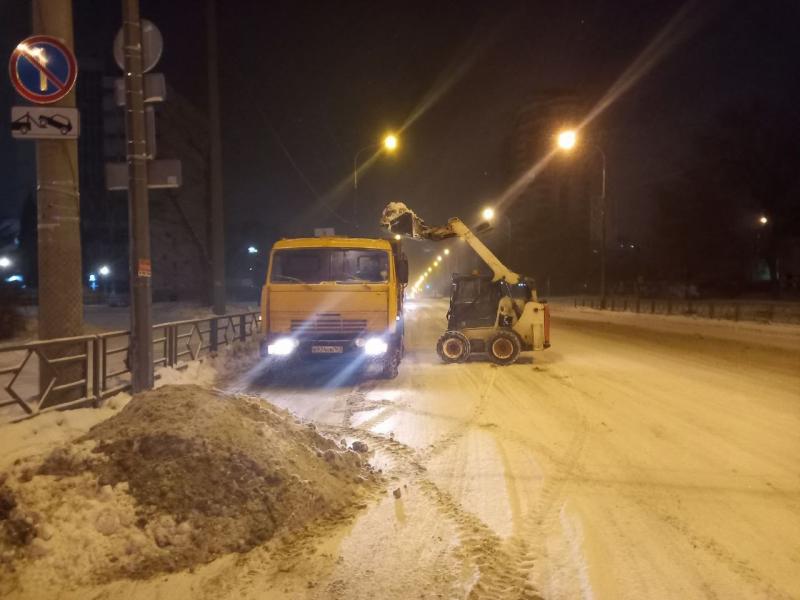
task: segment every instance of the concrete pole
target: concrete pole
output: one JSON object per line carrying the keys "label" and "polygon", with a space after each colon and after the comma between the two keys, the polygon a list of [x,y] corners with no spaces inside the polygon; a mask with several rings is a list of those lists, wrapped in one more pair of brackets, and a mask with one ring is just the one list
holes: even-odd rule
{"label": "concrete pole", "polygon": [[219,88],[218,65],[218,50],[216,4],[215,0],[207,0],[207,12],[206,17],[207,27],[208,77],[209,151],[210,172],[209,185],[210,200],[208,213],[209,225],[208,229],[209,235],[208,248],[211,261],[212,297],[213,312],[219,316],[226,313],[225,257],[224,234],[225,220],[223,200],[223,184]]}
{"label": "concrete pole", "polygon": [[128,168],[129,233],[130,241],[131,329],[129,357],[133,392],[137,393],[153,388],[153,365],[151,295],[151,267],[147,170],[146,130],[143,87],[142,40],[138,0],[122,0],[125,93],[126,157]]}
{"label": "concrete pole", "polygon": [[606,250],[607,242],[606,238],[607,234],[607,215],[606,178],[606,156],[604,151],[598,147],[602,161],[601,198],[600,196],[601,214],[601,263],[600,284],[601,308],[606,309],[606,269],[607,259]]}
{"label": "concrete pole", "polygon": [[[77,140],[38,140],[36,145],[38,233],[38,333],[41,340],[81,335],[83,330],[82,264],[80,230],[80,207]],[[32,0],[33,33],[59,37],[70,49],[74,48],[73,37],[72,0]],[[58,378],[56,386],[81,378],[81,364],[49,368],[42,363],[40,367],[40,384],[44,390],[54,376]],[[80,346],[67,345],[49,354],[49,359],[80,352]],[[76,107],[75,90],[56,103],[55,107]],[[74,397],[74,392],[59,394],[57,400],[63,401]]]}

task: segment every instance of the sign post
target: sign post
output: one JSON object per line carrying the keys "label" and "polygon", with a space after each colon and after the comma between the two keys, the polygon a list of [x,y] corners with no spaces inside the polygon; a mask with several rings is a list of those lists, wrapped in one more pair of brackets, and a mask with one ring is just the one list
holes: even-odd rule
{"label": "sign post", "polygon": [[[23,118],[18,127],[12,129],[14,136],[45,137],[34,133],[48,132],[54,136],[36,141],[38,257],[38,336],[43,340],[81,335],[83,331],[83,306],[77,142],[77,113],[73,89],[77,76],[77,63],[71,49],[73,42],[72,0],[32,0],[33,30],[38,34],[21,41],[12,52],[9,62],[9,75],[16,92],[27,101],[48,107],[17,107],[11,110],[19,119],[25,115],[13,111],[29,113],[30,120]],[[81,351],[67,344],[51,351],[47,361],[40,361],[39,378],[41,392],[63,381],[75,381],[81,378],[81,367],[73,362],[58,363],[57,359]],[[52,392],[50,398],[57,401],[80,397],[78,389],[64,389]],[[22,134],[25,122],[30,126],[29,132]]]}
{"label": "sign post", "polygon": [[139,14],[138,0],[122,0],[124,69],[125,83],[126,156],[128,169],[128,190],[130,246],[131,314],[130,355],[133,393],[138,393],[152,388],[154,379],[153,366],[151,297],[151,269],[147,167],[146,129],[143,87],[142,27]]}

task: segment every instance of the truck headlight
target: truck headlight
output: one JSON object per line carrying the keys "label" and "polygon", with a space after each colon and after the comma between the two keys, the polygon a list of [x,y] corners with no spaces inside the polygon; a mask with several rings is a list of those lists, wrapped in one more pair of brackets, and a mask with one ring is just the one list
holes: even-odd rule
{"label": "truck headlight", "polygon": [[272,344],[269,344],[267,349],[269,355],[285,356],[290,354],[297,348],[298,344],[297,340],[289,337],[276,339]]}
{"label": "truck headlight", "polygon": [[369,356],[376,356],[384,354],[388,351],[388,344],[382,339],[377,337],[373,337],[366,340],[364,347],[365,354]]}

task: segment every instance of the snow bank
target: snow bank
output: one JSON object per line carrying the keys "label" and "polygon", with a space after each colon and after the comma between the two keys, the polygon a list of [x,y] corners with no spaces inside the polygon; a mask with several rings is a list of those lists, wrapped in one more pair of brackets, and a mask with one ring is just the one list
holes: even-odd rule
{"label": "snow bank", "polygon": [[800,326],[780,323],[761,323],[749,321],[733,321],[681,315],[665,315],[642,313],[605,311],[582,307],[576,307],[553,300],[550,304],[554,322],[554,331],[557,331],[558,322],[560,318],[577,321],[600,322],[635,327],[652,331],[708,337],[751,344],[757,344],[797,350],[800,346]]}
{"label": "snow bank", "polygon": [[288,412],[275,409],[260,399],[227,395],[195,385],[170,385],[136,396],[115,416],[97,425],[75,442],[56,447],[48,454],[16,460],[0,478],[0,596],[45,597],[61,589],[121,578],[142,578],[192,567],[227,553],[246,551],[281,532],[298,529],[314,519],[339,512],[359,503],[375,477],[360,455],[317,433],[313,426],[297,423]]}

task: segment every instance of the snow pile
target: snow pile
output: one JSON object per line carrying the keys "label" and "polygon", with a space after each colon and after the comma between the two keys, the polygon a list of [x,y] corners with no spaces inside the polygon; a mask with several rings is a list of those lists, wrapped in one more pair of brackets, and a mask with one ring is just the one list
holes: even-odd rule
{"label": "snow pile", "polygon": [[0,479],[0,596],[18,590],[77,585],[123,577],[142,578],[158,573],[188,568],[231,552],[244,552],[283,531],[294,530],[317,518],[339,513],[361,502],[375,476],[357,453],[340,446],[263,401],[241,396],[229,396],[193,385],[162,387],[135,397],[123,410],[71,444],[57,448],[44,458],[19,460]]}

